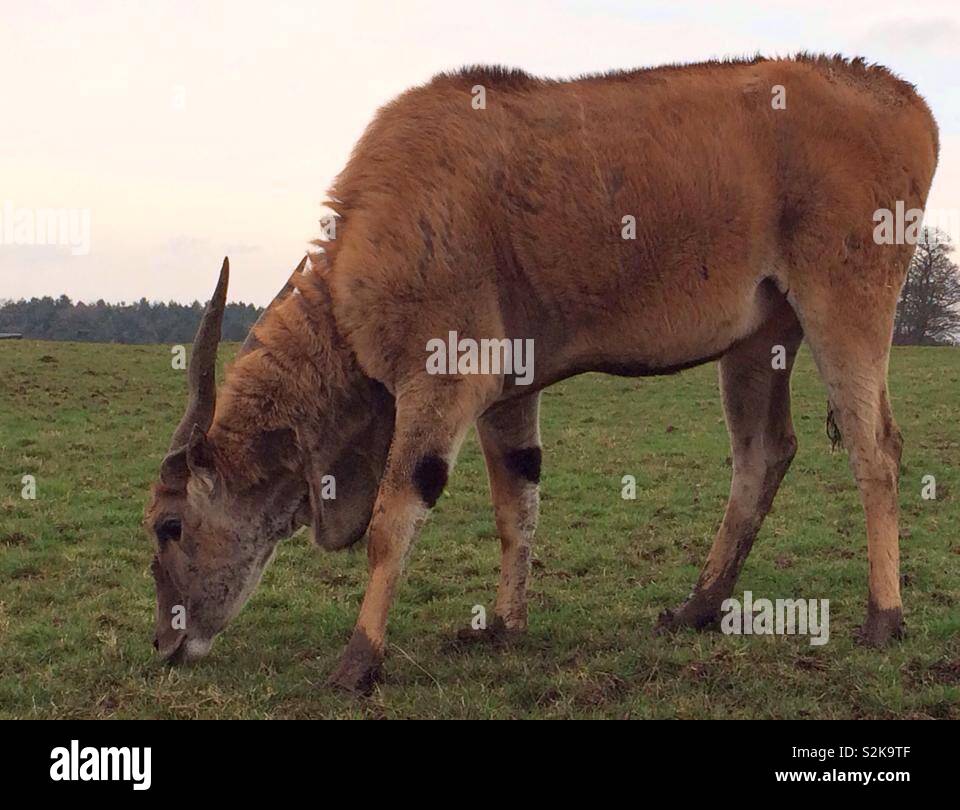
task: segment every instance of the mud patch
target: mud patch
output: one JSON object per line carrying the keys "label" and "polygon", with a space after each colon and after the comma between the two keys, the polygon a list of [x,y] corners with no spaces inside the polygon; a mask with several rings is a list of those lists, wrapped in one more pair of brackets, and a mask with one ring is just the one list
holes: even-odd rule
{"label": "mud patch", "polygon": [[574,704],[581,708],[593,708],[602,707],[609,702],[621,699],[628,691],[628,684],[624,679],[612,673],[601,672],[590,675],[578,691],[574,699]]}
{"label": "mud patch", "polygon": [[5,535],[0,535],[0,546],[9,547],[20,546],[29,544],[30,538],[26,535],[20,532],[13,532]]}
{"label": "mud patch", "polygon": [[947,685],[953,685],[960,684],[960,659],[948,660],[940,661],[933,665],[929,670],[937,683]]}
{"label": "mud patch", "polygon": [[826,662],[820,658],[815,656],[800,656],[794,660],[794,667],[800,671],[813,672],[822,672],[827,670],[828,666]]}
{"label": "mud patch", "polygon": [[914,689],[928,688],[935,685],[948,686],[954,686],[960,684],[960,658],[945,657],[930,663],[914,658],[903,667],[904,680]]}

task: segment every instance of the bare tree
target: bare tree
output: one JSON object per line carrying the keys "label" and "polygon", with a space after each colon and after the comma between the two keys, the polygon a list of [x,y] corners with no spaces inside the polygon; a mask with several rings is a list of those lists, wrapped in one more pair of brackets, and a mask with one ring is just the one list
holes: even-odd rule
{"label": "bare tree", "polygon": [[955,342],[960,335],[960,269],[950,258],[953,248],[948,235],[938,229],[924,228],[912,259],[897,308],[893,343],[916,345],[943,345]]}

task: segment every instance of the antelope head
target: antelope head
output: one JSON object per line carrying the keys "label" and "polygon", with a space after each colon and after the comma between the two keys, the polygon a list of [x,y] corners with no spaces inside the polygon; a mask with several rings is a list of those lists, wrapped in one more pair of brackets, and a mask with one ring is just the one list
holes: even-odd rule
{"label": "antelope head", "polygon": [[[193,346],[188,373],[189,394],[187,408],[174,433],[146,510],[146,527],[156,543],[151,569],[156,583],[156,623],[154,646],[166,662],[179,663],[205,656],[217,634],[237,615],[256,587],[280,540],[302,525],[311,525],[316,543],[329,550],[349,546],[365,534],[392,434],[393,402],[380,385],[360,374],[337,405],[337,431],[305,416],[286,424],[255,419],[247,422],[243,437],[217,423],[215,367],[229,276],[229,263],[225,259],[214,295],[204,312]],[[252,331],[240,354],[263,350]],[[268,310],[277,307],[292,291],[289,282]],[[253,479],[241,468],[254,464],[259,472]],[[334,498],[328,498],[329,481],[333,481]],[[322,410],[324,403],[316,400],[312,406]]]}

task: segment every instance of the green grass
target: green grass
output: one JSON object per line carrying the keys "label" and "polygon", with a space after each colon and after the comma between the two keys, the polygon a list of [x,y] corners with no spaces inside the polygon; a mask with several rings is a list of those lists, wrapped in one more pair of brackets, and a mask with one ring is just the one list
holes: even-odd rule
{"label": "green grass", "polygon": [[[893,404],[906,441],[901,484],[904,592],[908,638],[879,653],[853,644],[866,600],[865,526],[845,453],[830,454],[823,427],[826,397],[805,349],[794,375],[794,415],[801,448],[737,586],[758,596],[830,598],[830,642],[813,648],[804,637],[736,637],[690,631],[667,639],[652,636],[658,612],[675,605],[691,588],[722,514],[729,482],[729,452],[712,364],[669,378],[630,380],[589,374],[545,391],[543,403],[544,475],[527,638],[508,649],[456,646],[455,630],[468,624],[474,604],[491,605],[497,577],[498,547],[476,438],[468,440],[450,486],[415,547],[392,616],[385,682],[368,701],[350,700],[322,686],[353,624],[365,581],[365,553],[328,554],[312,547],[303,533],[283,543],[258,592],[202,663],[170,671],[152,659],[154,589],[148,567],[152,547],[139,527],[146,493],[183,405],[184,375],[170,369],[170,348],[28,342],[0,342],[0,717],[821,717],[960,717],[960,421],[960,350],[895,348],[891,364]],[[620,499],[622,475],[637,476],[637,500]],[[938,500],[921,500],[921,477],[936,475]],[[20,498],[22,475],[36,475],[37,499]]]}

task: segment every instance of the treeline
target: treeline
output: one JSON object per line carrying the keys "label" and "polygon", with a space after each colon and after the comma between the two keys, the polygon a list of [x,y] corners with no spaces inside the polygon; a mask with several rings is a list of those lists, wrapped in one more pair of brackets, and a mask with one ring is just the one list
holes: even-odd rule
{"label": "treeline", "polygon": [[[127,343],[132,344],[155,343],[175,344],[192,342],[203,311],[203,304],[153,303],[143,299],[136,303],[108,304],[101,300],[94,304],[74,303],[65,295],[56,299],[47,297],[3,303],[0,307],[0,333],[21,333],[25,339]],[[223,339],[229,341],[243,340],[263,309],[249,304],[228,304],[224,314]]]}

